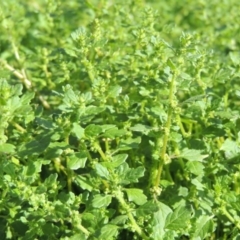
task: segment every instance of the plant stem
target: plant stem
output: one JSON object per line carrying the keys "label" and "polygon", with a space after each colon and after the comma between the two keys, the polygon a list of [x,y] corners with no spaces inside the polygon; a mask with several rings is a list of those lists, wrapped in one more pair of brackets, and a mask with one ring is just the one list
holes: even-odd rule
{"label": "plant stem", "polygon": [[129,218],[131,225],[132,229],[138,233],[138,234],[141,238],[142,239],[147,240],[149,239],[142,230],[140,226],[137,223],[134,217],[130,211],[130,208],[123,197],[123,194],[121,190],[119,189],[114,193],[116,194],[114,194],[117,199],[122,207],[123,207],[124,210],[126,210],[128,218]]}
{"label": "plant stem", "polygon": [[95,141],[94,146],[97,150],[98,152],[101,156],[104,161],[107,161],[107,158],[105,154],[102,150],[98,142],[96,142]]}
{"label": "plant stem", "polygon": [[159,162],[157,175],[155,180],[154,187],[157,188],[159,187],[164,164],[165,162],[165,157],[167,149],[167,145],[168,143],[171,126],[173,111],[173,103],[175,91],[175,82],[177,74],[177,71],[175,71],[172,76],[170,83],[169,100],[169,105],[167,117],[167,121],[165,125],[164,130],[163,145],[161,150]]}
{"label": "plant stem", "polygon": [[221,209],[222,213],[234,224],[235,224],[238,229],[240,229],[240,224],[237,222],[236,221],[227,210],[225,206],[222,206]]}

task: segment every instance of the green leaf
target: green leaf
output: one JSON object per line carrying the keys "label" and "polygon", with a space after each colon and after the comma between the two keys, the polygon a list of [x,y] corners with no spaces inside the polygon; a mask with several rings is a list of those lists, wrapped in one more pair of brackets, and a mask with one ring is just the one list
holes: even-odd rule
{"label": "green leaf", "polygon": [[128,165],[125,161],[124,163],[118,166],[115,171],[117,172],[115,173],[121,177],[123,182],[126,184],[126,182],[129,183],[129,181],[125,181],[124,179],[127,172],[128,174],[129,169],[130,170]]}
{"label": "green leaf", "polygon": [[87,126],[84,131],[86,137],[96,137],[102,132],[102,128],[100,126],[93,124],[91,124]]}
{"label": "green leaf", "polygon": [[229,159],[233,158],[239,155],[240,153],[240,148],[238,144],[236,144],[238,143],[229,139],[226,139],[222,145],[220,149],[222,151],[224,151],[226,158]]}
{"label": "green leaf", "polygon": [[200,150],[190,149],[185,148],[185,150],[184,148],[178,157],[180,157],[186,159],[190,161],[200,161],[200,162],[207,157],[209,156],[207,155],[202,155]]}
{"label": "green leaf", "polygon": [[107,108],[103,107],[98,107],[94,106],[90,105],[92,106],[87,106],[85,109],[85,115],[88,116],[94,116],[102,112]]}
{"label": "green leaf", "polygon": [[167,216],[165,228],[167,229],[174,230],[179,230],[184,228],[187,227],[190,222],[191,215],[191,211],[184,207],[181,206],[176,209],[175,209],[173,213],[171,213]]}
{"label": "green leaf", "polygon": [[204,173],[204,165],[200,162],[194,161],[190,161],[192,162],[187,162],[186,167],[192,174],[199,176],[199,175],[203,175]]}
{"label": "green leaf", "polygon": [[[8,103],[9,107],[8,105],[10,112],[11,112],[16,114],[16,111],[18,111],[18,109],[22,106],[20,100],[21,99],[17,96],[14,96],[8,100]],[[18,113],[20,112],[17,112]]]}
{"label": "green leaf", "polygon": [[116,128],[116,125],[110,124],[104,124],[106,125],[101,125],[102,132],[104,132],[110,129],[115,128]]}
{"label": "green leaf", "polygon": [[137,207],[136,213],[138,217],[145,217],[147,215],[152,215],[152,213],[154,213],[158,211],[158,205],[152,200],[153,201],[149,201],[145,203],[138,208]]}
{"label": "green leaf", "polygon": [[199,219],[196,220],[196,224],[194,228],[194,233],[193,233],[191,238],[194,240],[203,240],[207,238],[215,229],[213,220],[212,220],[214,216],[213,215],[211,216],[204,215],[197,218]]}
{"label": "green leaf", "polygon": [[38,117],[36,117],[35,120],[38,125],[45,129],[52,129],[54,126],[52,121],[48,120]]}
{"label": "green leaf", "polygon": [[118,128],[112,128],[110,129],[106,131],[104,131],[106,132],[102,135],[107,138],[114,139],[114,138],[122,136],[126,134],[126,130],[122,129],[119,130]]}
{"label": "green leaf", "polygon": [[21,84],[17,84],[13,86],[11,86],[11,94],[13,95],[20,96],[22,93],[23,85]]}
{"label": "green leaf", "polygon": [[152,222],[153,222],[153,234],[152,232],[153,239],[160,240],[162,240],[165,232],[164,230],[165,226],[166,219],[169,214],[172,213],[172,210],[166,205],[160,202],[157,203],[158,209],[155,213],[154,211]]}
{"label": "green leaf", "polygon": [[232,61],[234,65],[239,66],[240,64],[240,55],[238,51],[233,51],[235,52],[231,51],[229,54],[230,58]]}
{"label": "green leaf", "polygon": [[85,153],[83,152],[81,153],[77,153],[70,155],[67,163],[68,168],[73,169],[71,170],[76,170],[80,168],[84,168],[87,160],[87,157]]}
{"label": "green leaf", "polygon": [[77,233],[79,234],[75,234],[68,239],[70,240],[87,240],[87,236],[84,235],[84,233]]}
{"label": "green leaf", "polygon": [[60,156],[63,152],[65,150],[70,148],[70,146],[65,142],[52,142],[46,150],[45,153],[45,157],[49,159],[56,158]]}
{"label": "green leaf", "polygon": [[139,167],[138,167],[134,169],[130,169],[127,173],[125,177],[125,181],[126,180],[130,182],[138,182],[138,180],[139,178],[144,176],[145,168],[141,166]]}
{"label": "green leaf", "polygon": [[82,139],[84,136],[84,130],[79,124],[75,123],[73,123],[73,127],[71,132],[74,134],[75,134],[75,135],[78,139]]}
{"label": "green leaf", "polygon": [[140,124],[138,124],[134,126],[129,129],[133,131],[141,132],[146,135],[148,135],[148,134],[153,128],[149,126]]}
{"label": "green leaf", "polygon": [[1,167],[5,173],[6,173],[13,177],[15,174],[15,164],[14,164],[10,162],[3,162],[5,163],[1,163]]}
{"label": "green leaf", "polygon": [[112,200],[112,196],[110,195],[104,195],[96,194],[93,199],[92,204],[94,208],[101,208],[106,207],[110,204]]}
{"label": "green leaf", "polygon": [[117,235],[118,231],[118,226],[112,224],[108,224],[106,225],[101,228],[100,235],[98,238],[98,239],[102,239],[113,240],[113,236],[114,237]]}
{"label": "green leaf", "polygon": [[121,151],[126,150],[136,149],[138,148],[140,143],[141,143],[141,137],[136,137],[138,138],[129,138],[125,140],[126,139],[121,140],[119,146],[118,150],[123,150]]}
{"label": "green leaf", "polygon": [[96,163],[95,165],[96,173],[100,176],[106,179],[109,179],[109,172],[106,167],[105,167],[101,164],[100,163]]}
{"label": "green leaf", "polygon": [[51,174],[48,178],[45,179],[44,184],[48,187],[50,187],[56,183],[58,176],[56,173],[55,174]]}
{"label": "green leaf", "polygon": [[207,187],[205,185],[200,182],[198,178],[195,178],[191,180],[191,183],[196,186],[197,189],[201,191],[202,191]]}
{"label": "green leaf", "polygon": [[118,95],[119,97],[119,95],[122,91],[122,87],[118,85],[114,86],[110,88],[108,93],[108,97],[116,98]]}
{"label": "green leaf", "polygon": [[11,144],[7,143],[4,143],[0,145],[0,153],[14,153],[15,151],[15,146]]}
{"label": "green leaf", "polygon": [[49,236],[53,235],[56,235],[58,231],[58,227],[57,227],[52,223],[47,223],[42,226],[42,230],[45,235],[51,235]]}
{"label": "green leaf", "polygon": [[176,231],[170,230],[172,231],[169,231],[165,232],[164,236],[163,237],[164,240],[175,240],[176,238]]}
{"label": "green leaf", "polygon": [[69,84],[64,87],[63,88],[65,92],[64,96],[66,100],[70,101],[68,102],[74,102],[72,103],[76,104],[78,103],[78,99],[75,93],[72,89],[72,88]]}
{"label": "green leaf", "polygon": [[142,205],[147,202],[147,197],[143,194],[143,190],[139,189],[131,188],[127,189],[123,189],[127,192],[128,198],[129,201],[133,201],[134,202],[138,205]]}
{"label": "green leaf", "polygon": [[126,215],[122,215],[115,217],[112,221],[111,219],[111,223],[114,224],[118,225],[123,224],[125,224],[127,222],[128,218],[128,216]]}
{"label": "green leaf", "polygon": [[74,180],[78,186],[85,190],[85,189],[91,192],[93,190],[94,186],[91,181],[87,178],[83,176],[79,175],[77,175],[74,179]]}
{"label": "green leaf", "polygon": [[178,196],[187,197],[189,193],[188,188],[180,186],[178,190]]}
{"label": "green leaf", "polygon": [[28,105],[33,98],[34,98],[35,94],[33,91],[31,92],[26,92],[21,98],[21,105]]}
{"label": "green leaf", "polygon": [[125,162],[128,156],[127,154],[119,154],[112,157],[112,163],[114,167],[118,167],[120,165],[124,162]]}
{"label": "green leaf", "polygon": [[128,156],[127,154],[119,154],[117,155],[116,155],[112,157],[112,161],[111,162],[107,162],[101,163],[105,166],[109,168],[115,168],[119,166],[120,165],[125,162]]}
{"label": "green leaf", "polygon": [[31,162],[27,165],[26,170],[26,175],[28,176],[32,176],[37,173],[41,172],[42,164],[43,163],[39,160],[40,161]]}
{"label": "green leaf", "polygon": [[37,139],[30,142],[20,147],[19,152],[19,154],[21,157],[33,155],[38,155],[44,151],[49,145],[51,141],[51,134],[44,134],[37,137]]}

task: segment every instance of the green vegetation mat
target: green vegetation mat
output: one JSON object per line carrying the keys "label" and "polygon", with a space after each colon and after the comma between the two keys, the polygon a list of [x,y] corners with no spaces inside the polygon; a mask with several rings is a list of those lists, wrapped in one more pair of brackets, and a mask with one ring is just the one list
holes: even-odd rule
{"label": "green vegetation mat", "polygon": [[240,63],[240,0],[234,0],[148,0],[1,0],[0,5],[0,200],[0,239],[39,240],[170,240],[178,239],[190,240],[240,240]]}

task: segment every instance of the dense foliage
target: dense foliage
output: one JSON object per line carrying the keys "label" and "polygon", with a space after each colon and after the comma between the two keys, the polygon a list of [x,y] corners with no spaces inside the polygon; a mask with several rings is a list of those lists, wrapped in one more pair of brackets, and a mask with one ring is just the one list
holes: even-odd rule
{"label": "dense foliage", "polygon": [[143,0],[91,0],[87,1],[39,0],[9,0],[0,2],[0,167],[0,239],[71,239],[107,240],[144,239],[155,240],[188,239],[199,240],[240,239],[240,161],[240,117],[239,112],[240,82],[240,56],[239,52],[240,38],[240,1],[174,0],[165,1]]}

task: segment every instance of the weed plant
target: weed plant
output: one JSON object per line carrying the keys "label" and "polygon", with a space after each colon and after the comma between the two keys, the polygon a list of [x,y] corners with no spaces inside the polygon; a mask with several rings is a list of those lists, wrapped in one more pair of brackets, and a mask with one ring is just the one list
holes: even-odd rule
{"label": "weed plant", "polygon": [[0,3],[0,206],[0,239],[38,240],[87,240],[165,240],[184,239],[199,240],[240,239],[240,161],[240,118],[239,111],[240,83],[240,63],[239,44],[240,4],[238,0],[219,1],[195,0],[168,1],[140,0],[91,0],[87,1],[39,0],[7,0]]}

